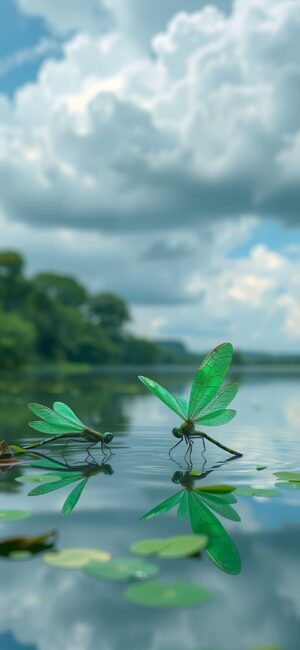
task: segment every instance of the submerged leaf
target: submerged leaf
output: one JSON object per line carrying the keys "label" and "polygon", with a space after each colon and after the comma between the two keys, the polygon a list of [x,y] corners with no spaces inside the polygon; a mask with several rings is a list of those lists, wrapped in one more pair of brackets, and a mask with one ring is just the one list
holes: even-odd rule
{"label": "submerged leaf", "polygon": [[43,559],[46,564],[54,567],[66,569],[81,569],[89,563],[94,561],[98,563],[103,562],[109,562],[111,558],[110,554],[101,550],[90,548],[77,548],[66,548],[60,551],[44,554]]}
{"label": "submerged leaf", "polygon": [[5,521],[13,521],[18,520],[25,519],[31,516],[29,512],[22,510],[4,510],[0,511],[0,522]]}
{"label": "submerged leaf", "polygon": [[71,512],[75,507],[79,500],[83,490],[88,480],[89,479],[83,479],[72,491],[68,496],[65,501],[62,508],[62,512],[63,516],[66,516],[71,513]]}
{"label": "submerged leaf", "polygon": [[125,597],[129,602],[146,607],[163,608],[185,608],[199,605],[208,601],[211,595],[208,590],[192,583],[180,581],[167,584],[163,584],[156,582],[152,582],[132,585],[128,587],[125,593]]}
{"label": "submerged leaf", "polygon": [[157,566],[151,563],[133,558],[117,558],[105,564],[101,564],[96,561],[89,562],[83,569],[84,573],[97,578],[110,581],[125,581],[131,578],[138,580],[144,580],[157,574],[159,570]]}

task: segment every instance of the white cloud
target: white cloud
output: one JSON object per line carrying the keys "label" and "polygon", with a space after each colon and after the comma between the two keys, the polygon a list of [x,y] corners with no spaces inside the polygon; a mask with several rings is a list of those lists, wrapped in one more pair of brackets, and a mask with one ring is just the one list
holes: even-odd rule
{"label": "white cloud", "polygon": [[[299,292],[295,280],[298,261],[263,246],[255,246],[244,260],[225,259],[239,241],[246,241],[260,219],[271,217],[293,224],[299,223],[299,185],[296,165],[300,130],[300,113],[296,110],[300,75],[299,52],[300,23],[299,18],[300,0],[272,0],[236,2],[230,15],[212,6],[190,13],[179,11],[182,5],[175,3],[166,29],[152,38],[152,51],[139,49],[131,34],[135,14],[117,0],[110,0],[115,19],[114,26],[101,35],[90,26],[91,16],[101,3],[75,3],[71,13],[68,3],[40,3],[36,0],[19,0],[20,7],[33,14],[43,13],[54,28],[63,31],[76,28],[86,10],[80,33],[65,41],[62,60],[43,63],[37,82],[21,88],[11,104],[3,97],[0,102],[0,208],[12,235],[3,235],[3,245],[18,231],[17,241],[30,252],[30,272],[45,264],[70,272],[80,268],[81,278],[97,289],[109,287],[134,302],[139,326],[150,321],[161,324],[161,334],[176,336],[184,330],[190,343],[198,347],[225,335],[235,336],[239,345],[249,342],[278,346],[279,336],[287,347],[296,339]],[[266,324],[275,318],[271,336],[266,333]],[[176,316],[171,317],[167,305],[176,306]]]}

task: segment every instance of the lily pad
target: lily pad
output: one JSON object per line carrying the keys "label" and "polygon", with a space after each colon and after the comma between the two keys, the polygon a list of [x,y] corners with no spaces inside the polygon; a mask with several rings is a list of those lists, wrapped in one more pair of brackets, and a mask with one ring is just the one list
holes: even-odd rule
{"label": "lily pad", "polygon": [[22,510],[3,510],[1,511],[0,512],[0,522],[3,521],[11,521],[25,519],[29,517],[30,517],[30,513],[26,511]]}
{"label": "lily pad", "polygon": [[280,494],[279,490],[272,488],[268,489],[262,488],[252,488],[247,487],[243,488],[237,488],[235,493],[241,496],[246,496],[267,497],[274,497],[279,495]]}
{"label": "lily pad", "polygon": [[54,475],[44,474],[42,475],[27,475],[16,477],[15,480],[16,481],[20,483],[45,483],[56,482],[61,479],[58,475]]}
{"label": "lily pad", "polygon": [[207,536],[203,535],[181,535],[183,536],[172,537],[164,539],[154,539],[144,540],[137,542],[131,546],[131,550],[135,553],[142,555],[157,555],[160,557],[172,559],[190,556],[195,554],[204,549],[208,540]]}
{"label": "lily pad", "polygon": [[117,558],[104,565],[101,564],[96,561],[89,562],[83,569],[86,574],[101,579],[111,581],[125,581],[131,578],[139,580],[144,580],[157,574],[159,571],[158,567],[154,564],[133,558]]}
{"label": "lily pad", "polygon": [[187,582],[177,581],[169,584],[164,584],[156,582],[152,582],[141,584],[136,584],[129,586],[125,592],[125,598],[131,603],[145,607],[164,608],[186,608],[202,604],[209,600],[211,593],[206,589],[197,585]]}
{"label": "lily pad", "polygon": [[299,472],[279,471],[280,472],[275,472],[274,474],[277,478],[288,481],[300,482],[300,474]]}
{"label": "lily pad", "polygon": [[276,482],[275,484],[278,488],[289,489],[300,489],[300,482],[292,481],[279,481],[281,482]]}
{"label": "lily pad", "polygon": [[49,565],[54,567],[66,569],[80,569],[86,566],[90,562],[94,561],[98,564],[108,562],[110,561],[111,555],[105,551],[91,548],[66,548],[61,551],[48,553],[43,556],[43,560]]}

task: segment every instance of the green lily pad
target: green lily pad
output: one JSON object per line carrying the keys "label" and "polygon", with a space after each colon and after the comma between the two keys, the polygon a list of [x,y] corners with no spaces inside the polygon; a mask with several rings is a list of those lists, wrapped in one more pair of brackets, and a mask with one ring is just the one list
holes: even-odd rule
{"label": "green lily pad", "polygon": [[43,556],[45,563],[54,567],[66,569],[80,569],[86,566],[90,562],[94,561],[98,564],[108,562],[110,561],[111,555],[105,551],[91,548],[66,548],[61,551],[48,553]]}
{"label": "green lily pad", "polygon": [[15,480],[16,481],[20,483],[43,483],[55,482],[61,479],[58,475],[56,475],[52,474],[51,476],[48,474],[44,474],[42,475],[27,475],[16,477]]}
{"label": "green lily pad", "polygon": [[288,489],[300,489],[300,482],[292,481],[279,481],[281,482],[276,482],[275,485],[276,486],[279,488]]}
{"label": "green lily pad", "polygon": [[279,490],[272,488],[268,489],[260,488],[251,488],[247,487],[243,488],[237,488],[235,493],[241,496],[246,496],[267,497],[274,497],[279,495],[280,494]]}
{"label": "green lily pad", "polygon": [[131,578],[139,580],[144,580],[157,574],[159,571],[158,567],[154,564],[133,558],[117,558],[104,565],[101,564],[96,561],[89,562],[83,569],[86,574],[101,579],[111,581],[125,581]]}
{"label": "green lily pad", "polygon": [[26,511],[20,510],[2,510],[4,511],[0,511],[0,522],[3,521],[11,521],[25,519],[29,517],[30,517],[30,513]]}
{"label": "green lily pad", "polygon": [[200,491],[204,492],[207,492],[215,494],[226,494],[235,491],[235,487],[230,485],[224,484],[220,484],[218,485],[209,485],[197,488],[200,493]]}
{"label": "green lily pad", "polygon": [[299,472],[279,471],[280,472],[275,472],[274,474],[277,478],[288,481],[300,482],[300,474]]}
{"label": "green lily pad", "polygon": [[131,550],[135,553],[143,555],[157,555],[160,557],[172,559],[190,556],[195,554],[205,548],[208,540],[207,536],[203,535],[181,535],[183,536],[172,537],[165,539],[155,539],[143,540],[135,543],[131,546]]}
{"label": "green lily pad", "polygon": [[206,589],[197,585],[187,582],[177,581],[169,584],[164,584],[156,582],[152,582],[141,584],[136,584],[129,586],[125,592],[125,597],[129,602],[134,604],[152,608],[186,608],[202,604],[209,600],[211,593]]}

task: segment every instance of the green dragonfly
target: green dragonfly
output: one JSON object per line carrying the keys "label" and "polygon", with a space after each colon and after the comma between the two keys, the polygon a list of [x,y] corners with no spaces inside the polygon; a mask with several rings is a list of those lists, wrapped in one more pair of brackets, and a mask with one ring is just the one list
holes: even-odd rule
{"label": "green dragonfly", "polygon": [[236,410],[226,408],[235,397],[238,390],[238,383],[233,383],[222,386],[225,377],[231,365],[233,350],[231,343],[223,343],[211,351],[201,364],[195,375],[191,390],[190,397],[188,402],[183,398],[174,396],[158,383],[147,377],[139,376],[140,381],[145,385],[148,390],[154,394],[172,410],[184,421],[181,426],[172,429],[172,434],[179,440],[172,448],[169,453],[184,440],[188,447],[185,457],[189,454],[190,458],[195,439],[202,439],[205,450],[205,440],[209,441],[234,456],[242,456],[242,454],[222,444],[204,432],[195,430],[195,425],[199,424],[205,426],[218,426],[229,422],[236,416]]}
{"label": "green dragonfly", "polygon": [[99,442],[101,443],[101,448],[104,454],[113,439],[113,434],[109,432],[100,433],[88,427],[81,421],[70,407],[62,402],[54,402],[53,409],[38,403],[29,403],[28,408],[36,415],[42,419],[28,423],[30,427],[42,433],[53,434],[51,437],[33,444],[26,448],[26,451],[40,446],[55,440],[64,439],[82,439],[91,443],[91,447]]}

